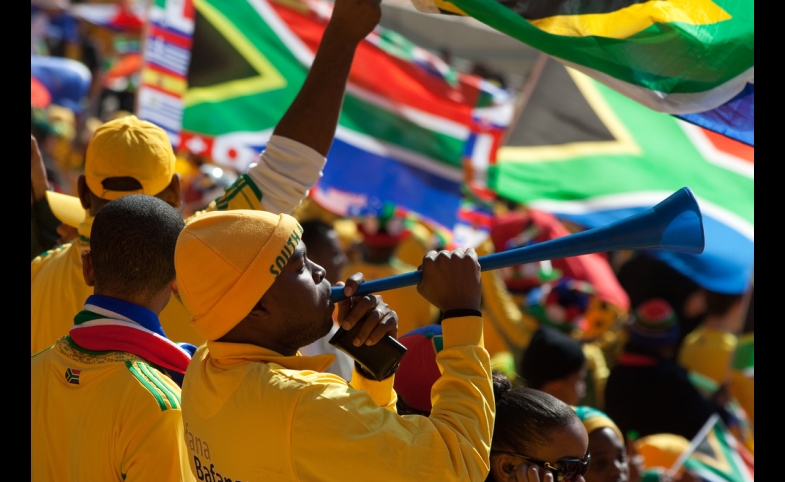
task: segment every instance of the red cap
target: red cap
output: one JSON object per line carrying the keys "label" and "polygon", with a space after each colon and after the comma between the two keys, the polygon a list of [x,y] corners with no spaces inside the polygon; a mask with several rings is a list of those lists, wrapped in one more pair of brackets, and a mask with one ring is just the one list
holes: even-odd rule
{"label": "red cap", "polygon": [[405,346],[408,350],[402,359],[394,380],[394,389],[402,400],[410,407],[422,412],[430,412],[432,408],[430,396],[432,386],[441,375],[440,371],[436,362],[436,355],[443,349],[442,326],[433,324],[425,326],[412,331],[401,337],[398,341]]}

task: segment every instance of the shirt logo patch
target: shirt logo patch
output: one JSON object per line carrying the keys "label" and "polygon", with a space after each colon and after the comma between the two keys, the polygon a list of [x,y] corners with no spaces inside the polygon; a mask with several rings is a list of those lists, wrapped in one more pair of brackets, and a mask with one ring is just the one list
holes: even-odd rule
{"label": "shirt logo patch", "polygon": [[68,383],[73,384],[78,384],[81,382],[79,381],[81,370],[73,369],[68,367],[65,373],[65,378]]}

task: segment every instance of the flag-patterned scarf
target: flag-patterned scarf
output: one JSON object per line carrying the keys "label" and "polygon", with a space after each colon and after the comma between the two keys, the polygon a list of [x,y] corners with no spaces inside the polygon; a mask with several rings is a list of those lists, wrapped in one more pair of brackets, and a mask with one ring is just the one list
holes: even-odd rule
{"label": "flag-patterned scarf", "polygon": [[111,297],[100,295],[92,295],[87,299],[83,310],[74,317],[75,324],[70,331],[70,338],[82,348],[97,351],[121,351],[135,354],[154,364],[177,373],[184,374],[190,359],[190,353],[167,338],[155,313],[143,307]]}

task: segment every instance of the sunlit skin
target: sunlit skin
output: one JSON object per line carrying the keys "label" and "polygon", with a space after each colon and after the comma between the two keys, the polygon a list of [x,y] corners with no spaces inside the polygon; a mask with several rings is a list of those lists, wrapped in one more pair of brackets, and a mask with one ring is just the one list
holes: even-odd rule
{"label": "sunlit skin", "polygon": [[585,476],[586,482],[629,482],[629,469],[626,448],[614,430],[608,427],[594,430],[589,436],[589,450],[591,454],[591,462]]}
{"label": "sunlit skin", "polygon": [[[372,295],[351,298],[335,304],[330,300],[331,286],[325,276],[325,269],[308,259],[305,245],[301,241],[274,282],[247,316],[218,341],[237,343],[251,343],[274,351],[285,356],[294,356],[298,349],[309,344],[326,335],[332,327],[332,313],[338,307],[338,321],[352,327],[362,320],[363,326],[357,334],[356,344],[375,345],[386,333],[397,338],[397,315],[385,304],[380,296]],[[357,273],[347,278],[345,294],[351,295],[364,280],[362,274]]]}
{"label": "sunlit skin", "polygon": [[[552,431],[546,435],[551,441],[525,453],[511,448],[511,452],[516,452],[529,457],[553,463],[563,459],[582,459],[588,450],[589,442],[585,427],[577,418],[570,426],[564,429]],[[549,471],[535,465],[525,459],[506,453],[491,454],[491,472],[494,482],[553,482],[555,479]],[[585,478],[578,476],[572,482],[584,482]]]}

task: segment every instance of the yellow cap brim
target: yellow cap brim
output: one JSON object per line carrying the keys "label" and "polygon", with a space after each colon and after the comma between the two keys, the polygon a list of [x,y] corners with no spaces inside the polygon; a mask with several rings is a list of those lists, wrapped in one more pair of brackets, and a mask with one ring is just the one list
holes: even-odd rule
{"label": "yellow cap brim", "polygon": [[63,194],[52,191],[46,191],[47,200],[51,210],[55,217],[64,224],[76,228],[86,219],[86,211],[83,207],[79,198],[77,197]]}

